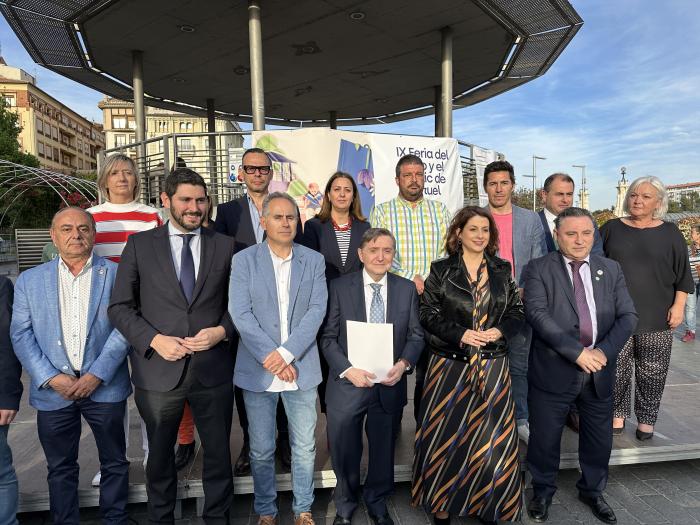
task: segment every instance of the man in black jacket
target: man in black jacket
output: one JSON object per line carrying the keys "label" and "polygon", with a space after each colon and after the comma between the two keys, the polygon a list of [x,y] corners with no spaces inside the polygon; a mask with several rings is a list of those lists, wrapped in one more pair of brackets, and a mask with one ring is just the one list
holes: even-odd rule
{"label": "man in black jacket", "polygon": [[19,408],[19,404],[23,388],[20,380],[21,372],[21,366],[14,353],[12,347],[9,332],[13,298],[13,289],[11,281],[5,277],[0,277],[0,523],[17,524],[16,516],[18,501],[18,488],[16,475],[12,463],[12,455],[7,440],[9,426],[15,417]]}

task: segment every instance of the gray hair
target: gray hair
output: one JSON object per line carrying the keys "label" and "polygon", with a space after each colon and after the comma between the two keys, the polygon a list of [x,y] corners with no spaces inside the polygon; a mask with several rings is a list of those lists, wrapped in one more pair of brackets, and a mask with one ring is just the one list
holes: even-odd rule
{"label": "gray hair", "polygon": [[59,216],[66,212],[71,211],[78,211],[84,213],[88,217],[88,221],[91,225],[93,231],[96,231],[96,223],[94,218],[92,214],[86,210],[82,208],[75,206],[67,206],[69,207],[62,208],[57,211],[52,218],[50,228],[53,230],[55,226],[55,223]]}
{"label": "gray hair", "polygon": [[574,217],[588,217],[591,221],[594,226],[595,224],[595,220],[591,213],[587,210],[582,208],[576,207],[571,207],[561,211],[555,219],[555,228],[559,229],[561,223],[565,218]]}
{"label": "gray hair", "polygon": [[106,158],[100,169],[97,179],[97,185],[100,192],[105,199],[109,202],[109,193],[107,187],[107,181],[112,170],[117,163],[124,163],[128,164],[136,179],[136,185],[134,189],[134,193],[133,198],[136,199],[139,194],[140,188],[140,181],[137,167],[133,159],[122,153],[115,153]]}
{"label": "gray hair", "polygon": [[668,210],[669,200],[668,194],[665,186],[660,179],[654,176],[646,176],[635,179],[630,185],[625,196],[623,207],[623,211],[628,215],[630,210],[629,201],[631,194],[637,191],[642,184],[650,184],[657,192],[660,205],[658,209],[654,212],[653,217],[658,219],[666,215]]}
{"label": "gray hair", "polygon": [[363,235],[359,247],[361,250],[365,245],[373,241],[382,236],[386,236],[391,238],[394,249],[396,249],[396,240],[393,234],[388,229],[382,228],[368,228]]}
{"label": "gray hair", "polygon": [[273,192],[268,194],[265,198],[263,202],[262,209],[262,216],[267,217],[269,213],[270,202],[275,199],[284,199],[291,203],[295,210],[296,215],[299,215],[299,211],[297,203],[295,199],[288,194],[283,192]]}

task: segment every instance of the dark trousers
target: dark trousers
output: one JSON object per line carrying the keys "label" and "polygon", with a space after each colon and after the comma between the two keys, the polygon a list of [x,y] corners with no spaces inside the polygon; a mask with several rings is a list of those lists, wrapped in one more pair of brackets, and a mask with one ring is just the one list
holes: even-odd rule
{"label": "dark trousers", "polygon": [[418,428],[421,401],[425,378],[427,374],[428,364],[431,352],[427,351],[422,352],[415,366],[415,384],[413,404],[414,406],[414,418],[416,422],[416,428]]}
{"label": "dark trousers", "polygon": [[579,414],[579,461],[582,475],[576,484],[580,494],[590,497],[598,497],[607,485],[608,467],[612,444],[612,422],[613,394],[601,399],[596,394],[591,374],[579,373],[579,379],[565,392],[556,394],[544,391],[531,384],[528,390],[530,436],[527,455],[528,469],[532,476],[532,483],[535,496],[542,497],[550,501],[556,490],[556,478],[559,468],[561,435],[571,403],[575,401]]}
{"label": "dark trousers", "polygon": [[54,524],[79,524],[80,514],[78,495],[79,466],[77,462],[81,432],[81,416],[88,422],[95,439],[99,457],[101,475],[99,505],[103,523],[126,524],[128,519],[126,508],[127,504],[129,463],[126,457],[124,426],[125,401],[110,403],[96,402],[87,397],[57,411],[37,411],[37,426],[39,439],[47,460],[50,507]]}
{"label": "dark trousers", "polygon": [[233,407],[233,384],[228,382],[214,387],[206,387],[197,380],[188,365],[177,388],[167,392],[157,392],[135,388],[135,402],[146,425],[149,445],[149,457],[146,469],[149,523],[174,523],[174,511],[177,489],[177,476],[174,459],[174,450],[185,401],[190,404],[195,424],[202,442],[203,454],[203,477],[204,502],[203,517],[207,524],[227,523],[233,496],[233,483],[229,442]]}
{"label": "dark trousers", "polygon": [[348,407],[329,406],[326,414],[332,464],[337,480],[334,496],[337,514],[349,519],[357,507],[360,493],[360,465],[363,449],[362,433],[363,423],[368,442],[368,471],[364,486],[363,496],[370,515],[381,516],[387,514],[386,501],[393,491],[394,485],[394,428],[402,412],[387,413],[379,403],[378,387],[373,387],[369,403],[361,407],[350,403]]}
{"label": "dark trousers", "polygon": [[[235,385],[234,389],[235,403],[240,423],[243,433],[244,443],[249,443],[249,424],[243,396],[243,390]],[[276,414],[276,424],[279,437],[288,440],[288,420],[282,403],[278,403]]]}

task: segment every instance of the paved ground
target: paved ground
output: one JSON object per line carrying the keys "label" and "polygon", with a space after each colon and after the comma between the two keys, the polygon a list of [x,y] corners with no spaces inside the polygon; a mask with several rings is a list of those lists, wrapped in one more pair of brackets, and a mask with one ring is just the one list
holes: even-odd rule
{"label": "paved ground", "polygon": [[[687,525],[700,523],[700,460],[685,461],[613,467],[605,496],[617,515],[619,525],[635,524],[672,524]],[[600,523],[592,515],[587,507],[578,501],[575,486],[578,472],[573,469],[560,472],[558,491],[551,507],[549,523],[556,525],[591,524]],[[410,484],[402,483],[396,485],[396,492],[391,501],[390,512],[397,525],[428,525],[429,517],[421,510],[409,506]],[[316,522],[320,525],[330,525],[335,514],[332,498],[332,489],[317,490],[313,511]],[[251,495],[236,496],[232,525],[255,525],[256,517],[253,513]],[[182,517],[176,524],[183,525],[205,523],[197,518],[194,500],[188,500],[183,504]],[[291,508],[291,493],[280,493],[280,511],[281,525],[292,525]],[[34,525],[48,523],[48,512],[20,514],[20,523]],[[129,507],[131,522],[141,524],[147,523],[145,504],[136,504]],[[97,509],[84,509],[81,513],[81,523],[90,525],[99,523]],[[353,525],[371,525],[366,510],[362,509],[356,513],[353,521]],[[470,525],[477,520],[458,520],[463,525]],[[526,516],[521,523],[526,524],[533,523]]]}

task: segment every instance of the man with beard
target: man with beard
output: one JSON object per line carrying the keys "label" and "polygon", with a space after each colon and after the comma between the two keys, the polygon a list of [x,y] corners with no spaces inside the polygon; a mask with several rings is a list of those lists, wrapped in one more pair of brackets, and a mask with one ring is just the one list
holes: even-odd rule
{"label": "man with beard", "polygon": [[203,447],[203,484],[205,499],[203,516],[206,523],[227,523],[232,502],[233,489],[229,441],[233,403],[232,377],[234,361],[227,339],[233,335],[234,328],[227,311],[229,274],[234,248],[233,239],[201,227],[208,204],[206,185],[201,176],[187,168],[177,168],[166,180],[161,198],[172,219],[164,226],[130,236],[123,252],[108,313],[111,320],[133,347],[130,357],[136,405],[146,424],[150,450],[146,471],[149,523],[173,523],[177,488],[174,448],[185,401],[190,405]]}
{"label": "man with beard", "polygon": [[[450,221],[450,214],[445,205],[439,201],[424,198],[425,170],[423,161],[417,156],[408,154],[402,157],[397,163],[395,170],[395,179],[399,192],[397,197],[389,201],[379,204],[371,211],[370,222],[372,227],[388,229],[394,236],[396,240],[394,260],[390,272],[413,281],[420,296],[423,292],[425,279],[427,279],[432,261],[445,255],[445,240]],[[418,414],[429,353],[425,351],[416,365],[414,400],[414,416],[416,421],[420,421]]]}

